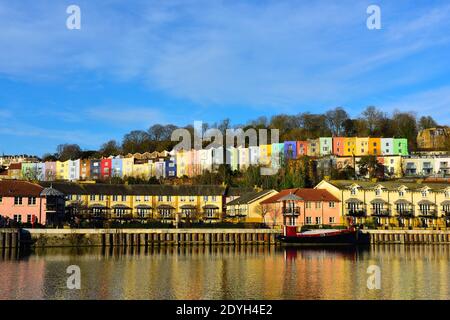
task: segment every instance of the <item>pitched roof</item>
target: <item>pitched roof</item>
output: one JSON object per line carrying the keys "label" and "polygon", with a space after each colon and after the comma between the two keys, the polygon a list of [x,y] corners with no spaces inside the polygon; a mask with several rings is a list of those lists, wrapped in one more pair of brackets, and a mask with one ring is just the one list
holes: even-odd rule
{"label": "pitched roof", "polygon": [[376,188],[379,184],[388,190],[398,190],[401,186],[405,186],[407,188],[411,190],[418,190],[428,186],[432,190],[443,190],[450,187],[450,183],[446,183],[424,182],[420,183],[418,182],[407,180],[383,181],[376,182],[353,180],[330,180],[329,183],[340,189],[347,189],[351,186],[355,184],[359,186],[365,190],[370,190]]}
{"label": "pitched roof", "polygon": [[283,197],[290,194],[293,194],[301,198],[305,201],[328,201],[339,202],[339,200],[326,190],[322,189],[297,188],[296,188],[292,189],[286,189],[281,191],[277,194],[261,202],[261,204],[266,204],[275,203],[279,201]]}
{"label": "pitched roof", "polygon": [[113,184],[83,184],[59,182],[40,182],[42,186],[47,187],[51,184],[56,189],[67,195],[89,195],[93,194],[98,195],[140,195],[187,196],[211,195],[222,196],[225,192],[225,186],[207,185],[161,185],[139,184],[135,185]]}
{"label": "pitched roof", "polygon": [[44,188],[37,184],[25,181],[17,180],[0,180],[0,196],[5,197],[23,196],[24,197],[30,196],[33,197],[39,197],[41,192]]}
{"label": "pitched roof", "polygon": [[8,169],[11,170],[21,170],[22,166],[22,163],[12,163],[10,164]]}
{"label": "pitched roof", "polygon": [[238,198],[233,200],[228,203],[227,202],[227,206],[231,205],[248,204],[253,202],[260,198],[265,196],[269,194],[275,190],[263,190],[261,191],[257,191],[249,192],[244,194]]}
{"label": "pitched roof", "polygon": [[245,194],[246,193],[252,192],[255,191],[254,188],[248,187],[228,187],[225,195],[229,197],[232,196],[240,196]]}

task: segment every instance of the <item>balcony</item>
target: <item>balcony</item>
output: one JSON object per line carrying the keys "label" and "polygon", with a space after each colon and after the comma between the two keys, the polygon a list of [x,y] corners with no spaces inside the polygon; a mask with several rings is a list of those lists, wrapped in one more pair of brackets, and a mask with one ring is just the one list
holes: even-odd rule
{"label": "balcony", "polygon": [[300,215],[300,208],[284,208],[283,211],[283,215],[296,216]]}
{"label": "balcony", "polygon": [[372,216],[381,217],[387,217],[391,216],[391,211],[387,209],[381,210],[373,210],[372,208],[371,213]]}
{"label": "balcony", "polygon": [[356,217],[365,217],[366,215],[366,210],[358,209],[347,209],[345,213],[347,216]]}
{"label": "balcony", "polygon": [[414,211],[412,210],[396,210],[396,212],[399,217],[408,218],[414,217]]}
{"label": "balcony", "polygon": [[419,217],[424,218],[437,218],[437,212],[436,210],[432,210],[424,211],[419,210]]}

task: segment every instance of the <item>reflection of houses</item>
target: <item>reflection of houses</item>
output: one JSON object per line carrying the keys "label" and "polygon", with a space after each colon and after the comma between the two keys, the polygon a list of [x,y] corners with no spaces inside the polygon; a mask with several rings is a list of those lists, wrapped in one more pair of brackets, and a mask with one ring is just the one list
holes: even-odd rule
{"label": "reflection of houses", "polygon": [[261,204],[262,201],[272,196],[278,192],[274,190],[263,190],[261,191],[253,191],[246,193],[239,197],[227,203],[226,208],[226,215],[228,220],[235,222],[242,222],[265,223],[265,213],[264,208]]}
{"label": "reflection of houses", "polygon": [[388,226],[421,227],[434,226],[450,226],[450,183],[418,183],[394,181],[380,182],[350,181],[324,181],[318,184],[315,188],[327,190],[342,201],[340,210],[345,218],[346,222],[350,224],[357,223],[372,222],[379,225]]}
{"label": "reflection of houses", "polygon": [[339,206],[339,199],[326,190],[312,189],[297,188],[283,190],[278,193],[261,202],[261,204],[267,212],[267,221],[275,225],[309,225],[313,224],[320,225],[335,225],[342,224]]}

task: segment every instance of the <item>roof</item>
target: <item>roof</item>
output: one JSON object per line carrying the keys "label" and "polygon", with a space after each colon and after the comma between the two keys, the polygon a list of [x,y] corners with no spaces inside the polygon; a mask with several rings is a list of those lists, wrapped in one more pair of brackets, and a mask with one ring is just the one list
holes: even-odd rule
{"label": "roof", "polygon": [[292,189],[286,189],[281,191],[277,194],[261,202],[261,204],[268,204],[277,202],[286,195],[293,194],[301,198],[305,201],[327,201],[340,202],[340,200],[331,194],[331,193],[324,189],[320,189],[298,188]]}
{"label": "roof", "polygon": [[84,184],[61,182],[41,182],[40,186],[47,187],[51,185],[56,189],[67,195],[89,195],[93,194],[98,195],[141,195],[186,196],[214,195],[219,196],[224,195],[225,191],[225,186],[207,185],[156,185],[144,184],[131,185],[119,184]]}
{"label": "roof", "polygon": [[10,170],[21,170],[22,166],[22,164],[20,163],[11,163],[8,168]]}
{"label": "roof", "polygon": [[421,183],[402,180],[388,181],[382,181],[374,182],[354,180],[331,180],[327,182],[340,189],[347,189],[351,186],[355,184],[359,186],[364,190],[371,190],[380,185],[388,190],[398,190],[401,186],[405,186],[407,188],[411,190],[418,190],[428,186],[432,190],[436,191],[443,190],[450,187],[450,183],[446,183],[424,182]]}
{"label": "roof", "polygon": [[0,196],[5,197],[24,196],[39,197],[44,188],[37,184],[25,181],[17,180],[0,180]]}
{"label": "roof", "polygon": [[258,192],[259,191],[248,192],[244,194],[238,198],[231,201],[226,205],[228,206],[233,205],[248,204],[253,202],[260,198],[265,196],[269,194],[275,190],[263,190]]}
{"label": "roof", "polygon": [[228,187],[226,190],[226,194],[224,194],[228,197],[235,196],[241,196],[247,193],[255,191],[254,188],[248,187]]}

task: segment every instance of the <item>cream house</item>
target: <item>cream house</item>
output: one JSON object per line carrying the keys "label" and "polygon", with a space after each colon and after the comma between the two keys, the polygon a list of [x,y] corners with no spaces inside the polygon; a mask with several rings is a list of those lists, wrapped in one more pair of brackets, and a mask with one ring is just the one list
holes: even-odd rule
{"label": "cream house", "polygon": [[341,213],[345,218],[346,224],[358,224],[371,222],[379,226],[402,227],[450,227],[450,183],[429,183],[394,181],[378,182],[339,180],[323,180],[314,188],[327,190],[341,200]]}

